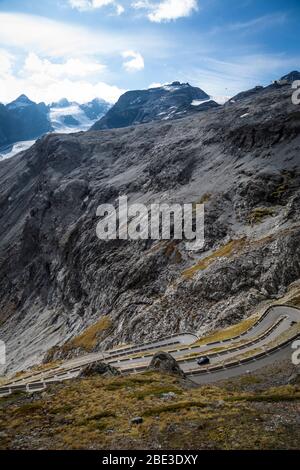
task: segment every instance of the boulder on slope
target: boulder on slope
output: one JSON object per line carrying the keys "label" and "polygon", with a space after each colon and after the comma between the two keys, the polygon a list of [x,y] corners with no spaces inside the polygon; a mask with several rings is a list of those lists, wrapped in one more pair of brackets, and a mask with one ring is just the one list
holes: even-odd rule
{"label": "boulder on slope", "polygon": [[93,376],[97,375],[101,375],[105,377],[108,377],[120,375],[120,372],[114,367],[110,365],[99,361],[88,365],[84,367],[79,376],[80,378],[84,378]]}
{"label": "boulder on slope", "polygon": [[149,370],[154,370],[163,373],[171,374],[174,375],[178,375],[182,377],[185,377],[185,375],[178,363],[169,353],[160,351],[156,353],[153,357],[149,366]]}

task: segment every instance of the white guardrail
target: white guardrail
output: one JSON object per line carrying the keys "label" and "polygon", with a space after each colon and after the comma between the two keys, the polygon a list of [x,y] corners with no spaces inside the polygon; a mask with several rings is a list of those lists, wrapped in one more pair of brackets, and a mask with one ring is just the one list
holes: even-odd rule
{"label": "white guardrail", "polygon": [[[77,366],[63,369],[59,366],[47,371],[42,379],[26,383],[19,383],[24,380],[28,380],[37,376],[41,376],[41,372],[38,371],[30,376],[0,387],[0,397],[5,396],[18,391],[27,392],[31,392],[45,389],[47,383],[57,383],[72,378],[81,371],[84,365]],[[296,336],[273,348],[239,361],[233,361],[229,363],[206,368],[198,368],[187,372],[187,375],[197,375],[214,372],[228,368],[238,367],[248,362],[252,362],[278,351],[287,345],[291,343],[300,336],[298,333]],[[258,343],[272,333],[286,317],[281,317],[269,328],[261,335],[253,340],[238,346],[208,355],[210,358],[225,355],[231,352],[240,351]],[[115,357],[122,357],[123,355],[134,354],[143,351],[146,347],[146,351],[158,349],[157,344],[149,343],[149,347],[145,344],[139,347],[135,346],[126,348],[126,353],[124,349],[117,351],[110,352],[107,363],[116,362],[116,359],[112,360]],[[270,306],[264,313],[258,320],[258,321],[243,333],[231,338],[206,344],[205,346],[216,346],[242,338],[259,325],[275,306]],[[122,373],[128,374],[142,372],[146,370],[148,366],[142,365],[122,369]],[[169,351],[169,353],[176,352],[183,352],[199,348],[196,344],[192,346]],[[180,334],[175,334],[156,341],[158,342],[185,335],[192,335],[192,333],[184,333]],[[196,358],[178,359],[178,363],[185,363],[194,362]],[[176,344],[180,344],[180,341],[172,341],[165,343],[161,347],[171,346]],[[285,305],[276,305],[275,307],[289,307]],[[89,364],[97,361],[100,359],[93,359]],[[127,361],[129,359],[124,359],[117,362]]]}

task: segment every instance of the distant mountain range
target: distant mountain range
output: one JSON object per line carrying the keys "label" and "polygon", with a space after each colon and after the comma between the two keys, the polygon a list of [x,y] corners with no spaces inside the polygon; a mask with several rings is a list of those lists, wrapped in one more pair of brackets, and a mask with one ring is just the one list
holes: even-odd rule
{"label": "distant mountain range", "polygon": [[86,130],[90,128],[94,122],[105,114],[111,106],[103,100],[97,98],[90,102],[85,104],[79,104],[75,102],[70,102],[65,98],[57,102],[47,106],[44,102],[38,104],[32,101],[25,95],[21,95],[14,101],[6,105],[0,104],[0,147],[13,144],[20,141],[31,141],[49,132],[55,131],[64,133],[73,132],[77,130]]}
{"label": "distant mountain range", "polygon": [[174,82],[160,87],[145,90],[129,91],[122,95],[114,106],[108,111],[106,115],[93,125],[92,130],[96,130],[116,128],[121,128],[133,125],[155,121],[165,121],[185,117],[187,114],[201,112],[219,106],[215,101],[211,100],[210,96],[202,90],[187,83]]}
{"label": "distant mountain range", "polygon": [[78,131],[96,130],[122,127],[155,121],[165,121],[204,111],[219,106],[209,95],[199,88],[191,86],[187,83],[174,82],[163,86],[146,90],[129,91],[122,95],[118,101],[113,107],[102,99],[96,98],[90,102],[82,104],[71,102],[64,98],[49,105],[42,103],[36,104],[23,94],[13,102],[6,105],[0,104],[0,148],[7,148],[5,157],[12,156],[16,153],[29,147],[35,139],[49,132],[70,133]]}
{"label": "distant mountain range", "polygon": [[[120,128],[156,121],[164,122],[203,112],[221,106],[204,91],[187,83],[182,83],[176,81],[159,87],[142,90],[129,91],[123,94],[114,106],[98,98],[84,104],[69,101],[65,98],[46,106],[44,102],[36,104],[23,94],[12,102],[6,105],[0,104],[0,145],[1,151],[0,156],[9,157],[31,146],[34,140],[43,135],[50,132],[69,133],[80,131]],[[300,79],[300,72],[294,71],[275,81],[267,87],[257,86],[252,89],[240,93],[229,100],[228,104],[246,99],[271,88],[277,87]],[[2,150],[6,147],[4,155]]]}

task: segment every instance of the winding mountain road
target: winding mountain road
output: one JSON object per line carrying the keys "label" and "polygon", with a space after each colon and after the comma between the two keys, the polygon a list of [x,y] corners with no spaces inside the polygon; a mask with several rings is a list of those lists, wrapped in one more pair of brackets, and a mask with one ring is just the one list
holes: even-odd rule
{"label": "winding mountain road", "polygon": [[[44,389],[48,384],[59,382],[77,377],[84,366],[100,360],[110,364],[127,374],[141,372],[147,369],[154,353],[160,350],[168,352],[176,359],[186,374],[195,382],[199,384],[209,383],[245,374],[290,357],[292,353],[291,345],[300,335],[300,310],[294,307],[283,305],[269,307],[253,326],[240,335],[226,340],[197,345],[197,336],[191,333],[175,335],[150,343],[90,354],[67,361],[61,365],[42,372],[29,372],[27,376],[11,382],[0,388],[0,396],[5,396],[17,390],[31,392]],[[210,366],[200,367],[197,363],[197,357],[207,355],[210,359]]]}

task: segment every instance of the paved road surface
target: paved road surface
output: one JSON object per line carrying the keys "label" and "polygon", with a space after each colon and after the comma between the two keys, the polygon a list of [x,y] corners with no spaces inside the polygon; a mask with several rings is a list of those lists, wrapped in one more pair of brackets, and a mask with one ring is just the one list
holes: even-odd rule
{"label": "paved road surface", "polygon": [[[87,355],[67,361],[60,366],[44,372],[34,372],[27,377],[10,383],[0,389],[0,397],[14,390],[24,390],[27,386],[27,391],[39,390],[45,387],[47,383],[56,382],[73,378],[79,374],[83,366],[101,360],[111,364],[126,373],[130,373],[142,371],[148,366],[155,351],[162,350],[170,352],[180,364],[182,368],[195,382],[200,384],[209,383],[236,376],[245,374],[285,358],[292,357],[291,341],[287,344],[282,335],[287,334],[293,325],[300,322],[300,310],[289,306],[273,306],[267,310],[254,326],[241,335],[224,341],[220,341],[199,346],[193,344],[197,339],[196,335],[190,333],[171,336],[152,343],[116,349],[102,353],[96,353]],[[210,366],[202,368],[197,365],[197,358],[204,355],[210,356]],[[274,342],[277,343],[275,350],[270,353],[271,343],[274,349]],[[294,333],[294,340],[298,337]],[[133,357],[138,354],[138,358]],[[219,370],[209,370],[214,368]]]}

